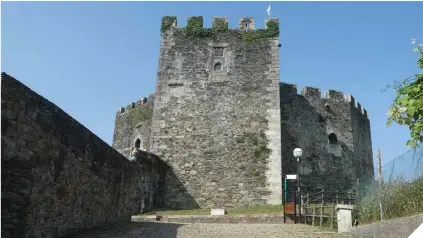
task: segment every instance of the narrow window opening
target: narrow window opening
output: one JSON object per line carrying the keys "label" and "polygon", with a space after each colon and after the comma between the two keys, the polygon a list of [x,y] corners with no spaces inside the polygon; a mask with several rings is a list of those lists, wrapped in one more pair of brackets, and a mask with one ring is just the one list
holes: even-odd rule
{"label": "narrow window opening", "polygon": [[330,105],[326,103],[325,106],[326,110],[330,110]]}
{"label": "narrow window opening", "polygon": [[338,140],[336,135],[333,133],[332,133],[328,136],[329,142],[329,144],[333,145],[337,145],[338,144]]}
{"label": "narrow window opening", "polygon": [[133,110],[135,108],[135,104],[136,103],[132,102],[131,107]]}
{"label": "narrow window opening", "polygon": [[135,143],[135,148],[140,149],[140,139],[137,139]]}
{"label": "narrow window opening", "polygon": [[217,71],[221,71],[222,70],[222,66],[220,62],[217,62],[214,66],[214,70]]}

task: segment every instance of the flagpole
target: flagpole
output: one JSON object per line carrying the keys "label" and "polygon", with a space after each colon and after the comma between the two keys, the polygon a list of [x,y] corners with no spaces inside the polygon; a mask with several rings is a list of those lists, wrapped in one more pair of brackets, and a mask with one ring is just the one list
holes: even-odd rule
{"label": "flagpole", "polygon": [[267,9],[268,18],[271,18],[271,3],[270,1]]}

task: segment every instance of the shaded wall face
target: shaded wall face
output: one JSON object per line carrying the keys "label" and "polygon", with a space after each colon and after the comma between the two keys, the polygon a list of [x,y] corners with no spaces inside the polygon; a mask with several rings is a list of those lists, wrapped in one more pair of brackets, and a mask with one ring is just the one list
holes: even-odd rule
{"label": "shaded wall face", "polygon": [[352,123],[353,132],[354,140],[354,144],[355,154],[357,159],[355,165],[357,177],[359,184],[366,184],[374,179],[374,166],[371,136],[370,121],[367,115],[363,115],[361,108],[358,104],[354,104],[356,105],[351,107]]}
{"label": "shaded wall face", "polygon": [[[303,151],[300,168],[302,189],[304,193],[315,191],[321,189],[332,190],[345,190],[350,189],[355,182],[356,175],[355,164],[356,159],[352,129],[350,108],[350,104],[344,101],[343,95],[336,95],[328,99],[322,98],[319,90],[310,89],[302,95],[298,95],[296,87],[287,84],[281,83],[281,107],[282,155],[282,168],[283,174],[296,174],[298,167],[292,151],[299,146]],[[329,141],[329,135],[333,133],[336,135],[338,142],[332,145]]]}
{"label": "shaded wall face", "polygon": [[121,221],[130,221],[132,213],[133,198],[136,188],[136,180],[135,176],[138,168],[136,162],[131,162],[59,108],[6,74],[2,74],[1,112],[2,116],[2,139],[2,237],[56,237],[105,224]]}
{"label": "shaded wall face", "polygon": [[[166,206],[184,208],[192,207],[241,206],[266,203],[270,192],[267,183],[269,157],[272,152],[269,145],[269,109],[274,108],[278,112],[276,117],[279,118],[279,77],[268,77],[279,70],[272,68],[272,52],[277,45],[277,39],[247,45],[243,42],[238,31],[230,30],[226,33],[219,34],[216,39],[194,39],[186,37],[177,30],[165,36],[162,40],[158,78],[156,93],[151,145],[152,152],[164,159],[172,168],[167,174],[165,194]],[[280,152],[280,146],[276,146],[275,153]],[[280,190],[281,178],[277,182]],[[276,129],[275,136],[279,135]],[[222,64],[216,67],[216,63]]]}
{"label": "shaded wall face", "polygon": [[143,212],[150,211],[155,208],[159,208],[164,206],[163,198],[165,178],[168,170],[168,165],[161,160],[161,159],[154,155],[144,151],[137,151],[134,155],[136,161],[139,166],[136,175],[136,192],[133,205],[133,210],[132,214],[139,214]]}
{"label": "shaded wall face", "polygon": [[152,93],[146,101],[142,99],[132,103],[120,109],[116,114],[115,127],[113,141],[113,148],[129,159],[134,160],[137,164],[135,197],[132,206],[132,214],[139,214],[155,208],[164,206],[163,198],[164,186],[164,182],[168,166],[158,157],[153,154],[149,153],[149,142],[151,130],[152,119],[154,100],[154,96]]}

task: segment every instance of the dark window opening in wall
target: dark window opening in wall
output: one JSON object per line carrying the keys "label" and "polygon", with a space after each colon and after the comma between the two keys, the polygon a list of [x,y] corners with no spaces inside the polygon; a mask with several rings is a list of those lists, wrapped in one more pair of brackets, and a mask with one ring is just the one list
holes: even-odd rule
{"label": "dark window opening in wall", "polygon": [[325,106],[326,110],[330,110],[330,105],[326,103]]}
{"label": "dark window opening in wall", "polygon": [[134,101],[131,105],[132,110],[134,107],[135,109],[135,105]]}
{"label": "dark window opening in wall", "polygon": [[332,133],[328,136],[329,142],[329,144],[333,145],[337,145],[338,144],[338,140],[336,135],[333,133]]}
{"label": "dark window opening in wall", "polygon": [[248,31],[249,24],[245,24],[245,31]]}
{"label": "dark window opening in wall", "polygon": [[217,71],[221,71],[222,70],[222,66],[220,62],[217,62],[214,66],[214,70]]}
{"label": "dark window opening in wall", "polygon": [[135,148],[140,149],[140,139],[137,139],[135,143]]}

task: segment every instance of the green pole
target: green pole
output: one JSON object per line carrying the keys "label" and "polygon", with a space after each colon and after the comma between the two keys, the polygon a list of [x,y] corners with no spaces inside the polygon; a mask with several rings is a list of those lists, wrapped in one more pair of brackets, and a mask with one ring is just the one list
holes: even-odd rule
{"label": "green pole", "polygon": [[286,192],[287,190],[287,180],[285,176],[284,181],[284,205],[287,200],[287,196],[286,198],[287,194]]}

